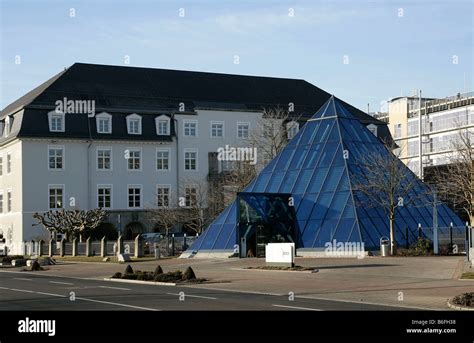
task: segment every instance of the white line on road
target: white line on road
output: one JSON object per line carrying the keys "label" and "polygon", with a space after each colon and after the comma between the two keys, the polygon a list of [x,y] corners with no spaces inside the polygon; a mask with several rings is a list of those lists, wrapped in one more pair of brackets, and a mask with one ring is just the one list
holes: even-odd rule
{"label": "white line on road", "polygon": [[67,296],[63,295],[50,293],[42,292],[33,292],[36,294],[51,296],[60,297],[65,298]]}
{"label": "white line on road", "polygon": [[33,291],[25,290],[15,289],[11,288],[13,289],[3,288],[4,289],[5,289],[17,292],[33,293],[36,293]]}
{"label": "white line on road", "polygon": [[65,282],[53,281],[49,281],[49,283],[57,284],[68,285],[74,285],[73,283]]}
{"label": "white line on road", "polygon": [[137,306],[130,305],[112,302],[103,301],[99,300],[84,298],[80,297],[76,297],[76,299],[86,301],[99,303],[112,305],[125,307],[143,310],[154,311],[160,311],[159,309],[149,308]]}
{"label": "white line on road", "polygon": [[131,291],[131,289],[127,288],[116,287],[106,286],[98,286],[99,288],[112,289],[120,290]]}
{"label": "white line on road", "polygon": [[[217,300],[217,298],[213,297],[202,296],[186,294],[185,292],[184,296],[187,297],[201,298],[204,299]],[[169,295],[180,296],[179,292],[178,294],[172,293],[171,293],[165,293]]]}
{"label": "white line on road", "polygon": [[24,278],[12,278],[15,280],[30,281],[32,281],[32,279]]}
{"label": "white line on road", "polygon": [[303,307],[289,306],[283,305],[279,305],[273,304],[272,306],[276,307],[287,308],[300,310],[315,311],[324,311],[321,309],[309,308]]}

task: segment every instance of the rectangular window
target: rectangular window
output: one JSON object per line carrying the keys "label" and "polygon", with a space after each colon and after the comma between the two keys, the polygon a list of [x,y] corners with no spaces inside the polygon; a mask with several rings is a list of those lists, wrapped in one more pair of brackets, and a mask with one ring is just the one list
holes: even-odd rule
{"label": "rectangular window", "polygon": [[106,209],[110,209],[111,207],[111,195],[112,191],[111,186],[104,185],[100,185],[99,187],[98,185],[98,195],[97,193],[98,199],[98,207],[101,208]]}
{"label": "rectangular window", "polygon": [[97,169],[100,170],[111,170],[111,149],[109,148],[98,148],[97,153]]}
{"label": "rectangular window", "polygon": [[402,134],[402,124],[395,124],[395,130],[394,135],[395,137],[393,138],[400,138]]}
{"label": "rectangular window", "polygon": [[49,189],[49,208],[52,209],[59,209],[63,208],[63,202],[64,190],[63,186],[50,186]]}
{"label": "rectangular window", "polygon": [[51,170],[62,170],[63,168],[63,162],[64,158],[63,157],[64,149],[61,147],[49,147],[48,150],[48,168]]}
{"label": "rectangular window", "polygon": [[169,150],[157,150],[156,156],[157,162],[156,167],[157,165],[157,170],[169,170]]}
{"label": "rectangular window", "polygon": [[188,207],[196,206],[197,202],[197,191],[195,186],[186,186],[185,191],[185,206]]}
{"label": "rectangular window", "polygon": [[157,186],[157,206],[160,207],[167,207],[169,206],[170,188],[169,186],[163,186],[159,185],[161,186]]}
{"label": "rectangular window", "polygon": [[7,190],[7,212],[12,212],[12,192],[11,190]]}
{"label": "rectangular window", "polygon": [[141,206],[141,186],[129,186],[128,189],[128,207],[131,208],[140,208]]}
{"label": "rectangular window", "polygon": [[7,174],[10,174],[11,172],[12,158],[11,153],[7,153]]}
{"label": "rectangular window", "polygon": [[185,123],[184,121],[184,136],[189,137],[196,137],[197,135],[197,122],[186,121]]}
{"label": "rectangular window", "polygon": [[138,119],[129,119],[129,134],[140,134],[140,120]]}
{"label": "rectangular window", "polygon": [[240,138],[245,139],[249,137],[249,130],[250,124],[248,123],[237,123],[237,137]]}
{"label": "rectangular window", "polygon": [[169,134],[168,127],[168,120],[158,120],[158,135],[167,135]]}
{"label": "rectangular window", "polygon": [[4,175],[3,174],[3,156],[0,156],[0,176]]}
{"label": "rectangular window", "polygon": [[98,118],[98,133],[111,133],[111,122],[110,118]]}
{"label": "rectangular window", "polygon": [[62,114],[58,114],[56,115],[51,115],[51,131],[54,132],[60,132],[64,131],[63,124],[63,116]]}
{"label": "rectangular window", "polygon": [[211,137],[223,137],[224,133],[224,123],[222,122],[211,122]]}
{"label": "rectangular window", "polygon": [[3,192],[0,192],[0,213],[3,213]]}
{"label": "rectangular window", "polygon": [[197,151],[185,151],[184,162],[184,169],[187,170],[197,170]]}
{"label": "rectangular window", "polygon": [[141,168],[141,151],[139,150],[133,150],[129,149],[128,152],[128,170],[140,170]]}

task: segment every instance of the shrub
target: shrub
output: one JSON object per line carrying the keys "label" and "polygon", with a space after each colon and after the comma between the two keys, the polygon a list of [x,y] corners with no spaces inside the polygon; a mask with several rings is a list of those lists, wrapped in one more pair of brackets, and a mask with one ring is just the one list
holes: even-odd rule
{"label": "shrub", "polygon": [[160,274],[163,274],[163,271],[160,265],[158,265],[155,270],[153,276],[154,277]]}
{"label": "shrub", "polygon": [[192,268],[189,266],[185,271],[183,275],[183,280],[195,280],[196,278],[196,276]]}
{"label": "shrub", "polygon": [[5,256],[0,258],[0,262],[5,263],[11,263],[12,260],[23,259],[24,259],[24,256],[22,255],[8,255],[10,256]]}
{"label": "shrub", "polygon": [[137,277],[137,280],[148,281],[154,280],[153,279],[153,275],[149,272],[138,272],[136,273]]}
{"label": "shrub", "polygon": [[123,279],[137,280],[137,274],[133,274],[134,273],[130,274],[125,274],[122,276],[122,280]]}
{"label": "shrub", "polygon": [[474,292],[469,292],[471,293],[464,293],[453,298],[452,302],[459,305],[466,306],[470,306],[470,307],[474,306]]}
{"label": "shrub", "polygon": [[425,238],[420,237],[417,241],[412,247],[412,250],[413,248],[415,254],[419,256],[424,256],[429,255],[430,251],[430,245],[431,245],[430,241]]}
{"label": "shrub", "polygon": [[120,278],[118,279],[122,278],[122,274],[120,272],[116,272],[112,277],[113,278]]}
{"label": "shrub", "polygon": [[182,272],[178,270],[179,271],[165,273],[154,276],[154,281],[161,282],[177,282],[182,280],[183,276]]}
{"label": "shrub", "polygon": [[129,274],[133,274],[134,273],[132,267],[129,265],[127,265],[127,266],[124,273],[125,275]]}
{"label": "shrub", "polygon": [[43,270],[43,269],[38,262],[38,261],[35,260],[32,264],[31,266],[31,270],[34,271],[38,271]]}

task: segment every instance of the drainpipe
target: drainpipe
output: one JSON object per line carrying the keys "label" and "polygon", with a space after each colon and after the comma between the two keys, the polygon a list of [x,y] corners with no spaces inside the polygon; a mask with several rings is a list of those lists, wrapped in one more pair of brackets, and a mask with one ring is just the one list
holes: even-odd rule
{"label": "drainpipe", "polygon": [[179,149],[178,130],[178,122],[174,114],[171,114],[174,125],[174,133],[176,140],[176,188],[178,204],[176,205],[179,205],[179,188],[180,182],[179,177],[180,173],[179,160]]}

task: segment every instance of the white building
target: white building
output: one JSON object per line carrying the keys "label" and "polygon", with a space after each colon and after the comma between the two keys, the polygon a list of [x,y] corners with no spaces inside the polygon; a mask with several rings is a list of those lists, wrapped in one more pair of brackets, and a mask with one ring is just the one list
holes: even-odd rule
{"label": "white building", "polygon": [[[246,139],[250,131],[256,129],[263,108],[278,106],[291,109],[302,122],[288,124],[292,135],[331,95],[303,80],[152,69],[82,64],[76,63],[0,111],[0,232],[4,237],[11,253],[19,253],[20,242],[49,238],[49,233],[34,223],[33,213],[61,209],[89,209],[101,207],[109,211],[109,221],[127,235],[153,230],[153,223],[147,222],[147,209],[166,204],[170,198],[184,197],[188,203],[193,195],[193,181],[206,182],[209,172],[210,156],[227,144],[236,147],[246,146]],[[361,120],[380,136],[389,135],[387,126],[360,111],[354,110]]]}

